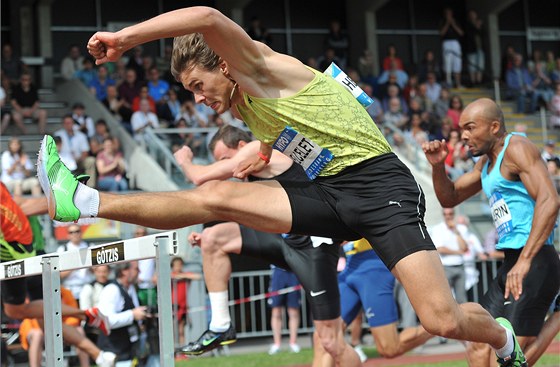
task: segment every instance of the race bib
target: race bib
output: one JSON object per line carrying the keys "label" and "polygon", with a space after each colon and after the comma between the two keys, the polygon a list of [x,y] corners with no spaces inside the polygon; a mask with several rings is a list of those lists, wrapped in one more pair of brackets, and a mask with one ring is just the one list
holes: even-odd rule
{"label": "race bib", "polygon": [[331,76],[339,83],[345,87],[360,103],[366,109],[373,104],[373,100],[343,71],[334,63],[331,63],[324,73]]}
{"label": "race bib", "polygon": [[496,228],[498,233],[499,238],[501,238],[508,233],[512,231],[513,227],[512,222],[512,217],[510,209],[502,196],[499,192],[495,192],[489,200],[491,210],[491,214]]}
{"label": "race bib", "polygon": [[290,157],[295,162],[301,165],[304,169],[308,177],[312,180],[316,178],[323,169],[334,157],[332,153],[327,149],[321,147],[308,138],[299,133],[291,127],[286,127],[273,144],[273,148]]}

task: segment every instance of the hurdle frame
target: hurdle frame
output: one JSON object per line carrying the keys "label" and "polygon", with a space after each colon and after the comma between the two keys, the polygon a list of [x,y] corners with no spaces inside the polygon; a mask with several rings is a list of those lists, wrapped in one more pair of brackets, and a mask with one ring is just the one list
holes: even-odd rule
{"label": "hurdle frame", "polygon": [[[62,310],[60,292],[60,272],[74,270],[100,265],[106,265],[152,258],[156,258],[157,281],[158,321],[160,356],[160,366],[165,367],[174,367],[174,342],[173,333],[169,326],[173,327],[172,318],[171,268],[170,267],[171,257],[177,254],[178,245],[177,240],[177,232],[170,231],[90,247],[76,251],[68,251],[61,253],[53,253],[7,262],[1,264],[0,281],[26,277],[42,274],[43,284],[44,320],[46,363],[46,367],[63,367]],[[56,294],[60,295],[57,297],[47,296]]]}

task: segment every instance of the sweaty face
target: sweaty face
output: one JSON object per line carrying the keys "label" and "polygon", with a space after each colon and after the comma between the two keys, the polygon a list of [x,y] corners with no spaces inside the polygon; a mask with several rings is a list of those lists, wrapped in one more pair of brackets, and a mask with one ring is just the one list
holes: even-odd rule
{"label": "sweaty face", "polygon": [[493,135],[491,131],[491,121],[483,117],[475,116],[469,113],[463,113],[460,118],[459,125],[462,131],[461,136],[462,139],[468,147],[472,155],[478,157],[487,154],[491,149]]}
{"label": "sweaty face", "polygon": [[202,103],[210,107],[219,114],[226,112],[231,107],[230,102],[230,95],[233,85],[232,81],[225,76],[219,68],[213,71],[209,71],[197,66],[192,69],[188,69],[181,73],[180,78],[181,82],[185,88],[193,93],[195,98],[195,103]]}

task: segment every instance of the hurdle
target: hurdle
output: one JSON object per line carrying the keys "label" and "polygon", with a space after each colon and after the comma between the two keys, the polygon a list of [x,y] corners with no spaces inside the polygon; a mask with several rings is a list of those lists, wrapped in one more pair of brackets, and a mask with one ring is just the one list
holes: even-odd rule
{"label": "hurdle", "polygon": [[[172,256],[177,254],[177,235],[176,231],[171,231],[94,246],[76,251],[53,253],[2,263],[3,271],[0,271],[0,280],[7,280],[42,274],[43,283],[44,319],[46,363],[46,367],[63,367],[62,313],[60,291],[60,272],[79,269],[99,265],[106,265],[152,258],[156,258],[158,312],[159,318],[158,327],[159,333],[160,363],[162,367],[174,367],[174,344],[172,328],[171,275],[170,262]],[[54,297],[48,295],[59,295]]]}

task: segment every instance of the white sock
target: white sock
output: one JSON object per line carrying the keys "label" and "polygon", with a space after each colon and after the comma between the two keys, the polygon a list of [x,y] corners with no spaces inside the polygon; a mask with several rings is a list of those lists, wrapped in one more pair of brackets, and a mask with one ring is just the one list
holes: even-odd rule
{"label": "white sock", "polygon": [[229,312],[228,299],[228,291],[214,292],[209,292],[209,297],[211,305],[211,309],[212,317],[210,324],[210,330],[217,332],[221,332],[226,331],[229,327],[231,323],[231,317]]}
{"label": "white sock", "polygon": [[74,196],[73,201],[76,206],[80,212],[80,217],[83,218],[96,217],[98,213],[100,200],[99,197],[99,192],[95,189],[89,187],[89,186],[79,183]]}
{"label": "white sock", "polygon": [[101,365],[104,361],[103,353],[105,352],[101,351],[100,352],[95,361],[95,362],[97,365]]}
{"label": "white sock", "polygon": [[504,327],[505,332],[506,330],[506,335],[507,339],[506,344],[501,348],[496,350],[496,355],[501,358],[505,358],[510,356],[513,352],[514,348],[514,343],[512,331]]}

